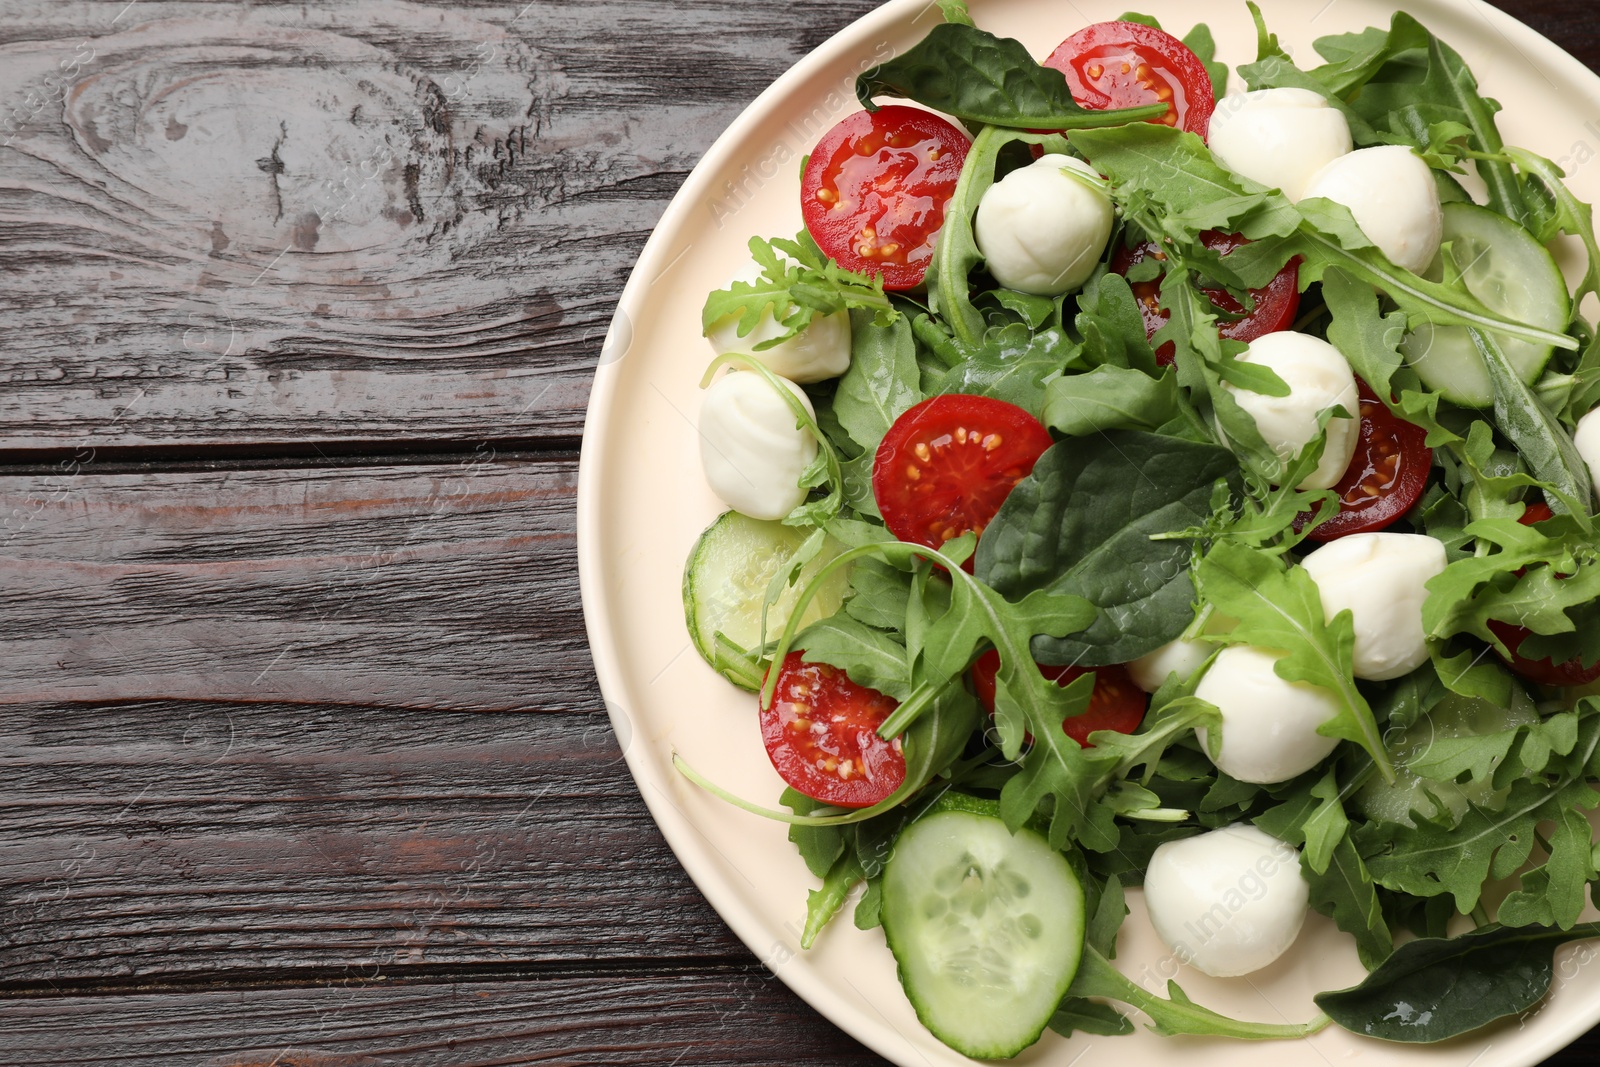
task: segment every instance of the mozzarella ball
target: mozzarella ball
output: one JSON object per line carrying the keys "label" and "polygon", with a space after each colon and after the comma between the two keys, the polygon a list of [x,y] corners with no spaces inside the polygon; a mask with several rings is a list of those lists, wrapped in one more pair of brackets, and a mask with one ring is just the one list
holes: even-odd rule
{"label": "mozzarella ball", "polygon": [[1322,197],[1347,206],[1361,230],[1395,265],[1419,274],[1427,269],[1441,246],[1443,223],[1441,204],[1435,179],[1429,167],[1409,147],[1389,145],[1362,149],[1340,157],[1321,168],[1308,182],[1303,197]]}
{"label": "mozzarella ball", "polygon": [[1215,156],[1232,171],[1263,185],[1280,189],[1290,200],[1299,200],[1310,178],[1325,165],[1351,151],[1353,143],[1347,118],[1320,94],[1300,88],[1274,88],[1228,96],[1219,102],[1210,123],[1207,141]]}
{"label": "mozzarella ball", "polygon": [[1600,487],[1600,407],[1588,412],[1579,422],[1574,437],[1574,442],[1590,473],[1593,481]]}
{"label": "mozzarella ball", "polygon": [[[786,331],[777,322],[769,305],[751,332],[743,336],[738,335],[740,317],[732,314],[720,320],[707,331],[707,338],[718,355],[733,353],[753,355],[776,374],[798,383],[813,383],[840,376],[849,368],[852,350],[852,336],[849,313],[841,311],[825,316],[817,316],[795,336],[766,350],[757,352],[756,345],[779,336]],[[738,282],[753,283],[761,279],[762,267],[751,261],[729,281],[729,287]]]}
{"label": "mozzarella ball", "polygon": [[[782,520],[804,501],[809,491],[799,486],[800,477],[816,456],[819,444],[809,430],[798,428],[796,414],[763,376],[753,372],[732,372],[716,380],[705,392],[699,418],[702,463],[709,486],[731,508],[754,519]],[[782,384],[798,397],[808,412],[814,411],[804,392],[787,380]]]}
{"label": "mozzarella ball", "polygon": [[[1114,210],[1109,194],[1097,186],[1103,181],[1087,163],[1067,155],[1049,154],[1028,166],[1012,172],[985,192],[976,215],[976,240],[991,273],[1003,287],[1032,294],[1054,296],[1078,289],[1089,278],[1106,249],[1113,223]],[[1066,170],[1078,171],[1082,177],[1070,176]]]}
{"label": "mozzarella ball", "polygon": [[1205,663],[1217,647],[1204,641],[1180,639],[1160,647],[1152,652],[1129,663],[1127,669],[1131,678],[1138,687],[1148,693],[1154,693],[1164,684],[1169,676],[1176,674],[1182,680],[1186,680]]}
{"label": "mozzarella ball", "polygon": [[1303,924],[1309,903],[1309,886],[1301,870],[1298,850],[1249,824],[1238,824],[1160,845],[1150,858],[1143,892],[1153,926],[1166,945],[1186,963],[1213,977],[1235,977],[1251,973],[1272,964],[1293,944]]}
{"label": "mozzarella ball", "polygon": [[1303,566],[1317,585],[1328,622],[1343,609],[1352,611],[1354,626],[1354,673],[1357,678],[1375,681],[1393,680],[1417,668],[1429,657],[1421,613],[1428,594],[1424,584],[1444,570],[1447,563],[1445,546],[1430,536],[1381,532],[1349,535],[1318,548],[1304,559]]}
{"label": "mozzarella ball", "polygon": [[[1221,652],[1196,689],[1195,696],[1216,706],[1221,712],[1221,743],[1213,764],[1230,776],[1245,783],[1268,785],[1286,781],[1316,766],[1336,748],[1339,739],[1318,734],[1316,729],[1336,716],[1340,708],[1335,694],[1319,686],[1282,679],[1273,668],[1282,653],[1243,645],[1228,647]],[[1208,731],[1202,728],[1195,732],[1209,753]]]}
{"label": "mozzarella ball", "polygon": [[[1318,435],[1318,415],[1336,404],[1353,416],[1359,413],[1359,397],[1349,362],[1329,343],[1306,334],[1284,331],[1266,335],[1251,343],[1239,360],[1272,369],[1292,390],[1287,397],[1273,397],[1224,384],[1239,405],[1252,417],[1266,444],[1287,462],[1302,451]],[[1356,418],[1335,417],[1327,423],[1327,441],[1316,469],[1299,484],[1298,489],[1328,489],[1339,483],[1349,466],[1358,440],[1359,422]]]}

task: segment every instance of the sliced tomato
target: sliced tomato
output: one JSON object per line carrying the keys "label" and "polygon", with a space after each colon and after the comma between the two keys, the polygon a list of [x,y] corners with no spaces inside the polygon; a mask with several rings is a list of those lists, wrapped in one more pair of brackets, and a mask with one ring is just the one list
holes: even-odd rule
{"label": "sliced tomato", "polygon": [[[1344,477],[1334,488],[1341,501],[1339,513],[1309,532],[1308,539],[1326,543],[1352,534],[1382,530],[1402,518],[1422,498],[1432,465],[1432,450],[1426,446],[1426,430],[1396,417],[1363,380],[1357,380],[1360,402],[1359,437],[1351,463]],[[1302,528],[1312,515],[1308,512],[1296,520],[1296,530]]]}
{"label": "sliced tomato", "polygon": [[850,271],[882,276],[886,290],[911,290],[922,283],[944,220],[945,206],[957,184],[971,142],[964,133],[943,118],[918,108],[890,105],[872,113],[856,112],[837,124],[816,145],[802,175],[802,212],[807,229],[822,251]]}
{"label": "sliced tomato", "polygon": [[[1537,683],[1549,686],[1572,687],[1588,685],[1600,679],[1600,661],[1586,668],[1579,658],[1558,663],[1549,658],[1536,660],[1520,655],[1521,645],[1533,634],[1530,629],[1491,619],[1487,626],[1513,654],[1507,664],[1519,675]],[[1531,526],[1555,517],[1553,511],[1544,502],[1536,502],[1527,505],[1524,513],[1519,520],[1522,524]]]}
{"label": "sliced tomato", "polygon": [[1049,433],[1028,411],[992,398],[949,394],[931,398],[903,413],[886,434],[876,453],[873,472],[873,493],[888,529],[900,540],[936,548],[967,533],[982,534],[1016,484],[1031,472],[1036,461],[1053,443]]}
{"label": "sliced tomato", "polygon": [[1043,64],[1063,72],[1075,102],[1094,111],[1167,103],[1167,114],[1151,120],[1205,137],[1215,105],[1213,84],[1203,62],[1180,40],[1160,30],[1139,23],[1115,21],[1091,24],[1066,39]]}
{"label": "sliced tomato", "polygon": [[[1142,722],[1148,706],[1148,696],[1134,684],[1125,667],[1114,666],[1091,669],[1072,667],[1053,667],[1040,665],[1039,669],[1045,677],[1065,686],[1083,675],[1092,673],[1096,678],[1090,704],[1082,714],[1064,719],[1063,728],[1067,735],[1083,747],[1093,747],[1087,740],[1090,734],[1103,729],[1132,734]],[[997,675],[1001,662],[998,652],[991,650],[978,659],[971,669],[975,695],[992,717],[994,711]]]}
{"label": "sliced tomato", "polygon": [[878,729],[899,704],[878,691],[854,684],[843,671],[825,664],[805,663],[802,652],[792,652],[780,666],[772,705],[760,711],[761,734],[772,764],[787,784],[814,800],[845,808],[870,807],[891,795],[905,780],[906,766],[899,740],[885,741],[876,734]]}
{"label": "sliced tomato", "polygon": [[[1267,334],[1289,329],[1294,323],[1299,307],[1299,259],[1288,263],[1264,288],[1250,290],[1253,306],[1248,312],[1227,290],[1206,288],[1201,291],[1223,316],[1218,323],[1218,333],[1226,339],[1247,343]],[[1165,325],[1171,315],[1160,306],[1160,280],[1156,279],[1130,283],[1150,340]],[[1165,253],[1153,242],[1147,241],[1131,247],[1118,248],[1110,263],[1110,270],[1124,276],[1136,265],[1148,259],[1165,260]],[[1206,248],[1225,256],[1248,241],[1243,236],[1215,231],[1202,233],[1202,243]],[[1157,362],[1165,366],[1175,363],[1175,349],[1170,341],[1156,349]]]}

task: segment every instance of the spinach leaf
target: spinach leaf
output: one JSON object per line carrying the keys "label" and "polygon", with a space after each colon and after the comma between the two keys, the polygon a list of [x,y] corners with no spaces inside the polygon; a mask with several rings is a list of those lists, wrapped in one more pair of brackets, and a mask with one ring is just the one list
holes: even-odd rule
{"label": "spinach leaf", "polygon": [[1042,422],[1068,436],[1081,436],[1113,429],[1155,430],[1179,417],[1182,405],[1175,375],[1169,372],[1155,378],[1140,371],[1109,365],[1100,365],[1084,374],[1068,375],[1052,380],[1046,389]]}
{"label": "spinach leaf", "polygon": [[708,335],[717,324],[730,317],[738,317],[738,337],[748,336],[768,311],[784,331],[752,347],[757,354],[785,342],[805,329],[817,315],[830,315],[846,309],[869,309],[881,325],[887,325],[900,315],[884,292],[882,278],[849,272],[821,251],[808,233],[803,230],[794,240],[752,238],[748,246],[762,273],[754,282],[734,281],[728,288],[711,292],[702,311],[702,325]]}
{"label": "spinach leaf", "polygon": [[1586,923],[1565,931],[1544,926],[1518,927],[1489,926],[1451,938],[1420,938],[1401,946],[1360,984],[1347,990],[1320,993],[1313,999],[1338,1025],[1357,1034],[1397,1042],[1435,1042],[1473,1031],[1494,1021],[1526,1011],[1545,998],[1553,978],[1553,952],[1561,944],[1600,936],[1600,923]]}
{"label": "spinach leaf", "polygon": [[1096,666],[1128,662],[1178,637],[1193,619],[1194,590],[1187,573],[1192,548],[1181,540],[1151,540],[1154,536],[1197,526],[1210,516],[1213,487],[1220,480],[1238,489],[1238,464],[1226,449],[1177,438],[1121,430],[1059,442],[1041,457],[1030,476],[1017,485],[983,535],[975,564],[979,579],[1013,600],[1041,590],[1082,597],[1099,608],[1099,616],[1087,631],[1070,637],[1040,637],[1034,643],[1034,655],[1049,662]]}
{"label": "spinach leaf", "polygon": [[888,325],[878,325],[866,311],[852,311],[852,362],[838,383],[832,406],[836,418],[853,440],[869,455],[873,455],[882,439],[899,415],[922,400],[916,345],[909,320],[904,314]]}
{"label": "spinach leaf", "polygon": [[1032,333],[1024,324],[1014,323],[999,329],[991,329],[969,357],[944,375],[935,388],[935,395],[960,394],[984,396],[1002,400],[1024,409],[1037,418],[1041,416],[1046,400],[1046,380],[1061,374],[1078,349],[1062,330],[1051,328]]}
{"label": "spinach leaf", "polygon": [[1233,630],[1214,639],[1227,644],[1244,644],[1285,652],[1273,669],[1284,680],[1308,683],[1328,691],[1339,704],[1338,714],[1318,728],[1320,734],[1354,742],[1365,749],[1382,775],[1392,782],[1394,775],[1374,714],[1353,678],[1354,627],[1347,610],[1326,621],[1317,585],[1302,567],[1288,566],[1272,554],[1225,539],[1213,546],[1196,570],[1195,579],[1203,601],[1238,623]]}
{"label": "spinach leaf", "polygon": [[1073,323],[1083,340],[1082,361],[1091,368],[1104,365],[1139,370],[1152,377],[1160,376],[1161,368],[1156,362],[1137,301],[1127,280],[1121,275],[1102,270],[1091,277],[1077,297],[1078,312]]}
{"label": "spinach leaf", "polygon": [[1162,104],[1107,111],[1086,110],[1074,101],[1063,73],[1040,65],[1020,41],[996,36],[969,25],[948,22],[934,27],[922,41],[898,57],[864,71],[856,81],[856,94],[865,110],[878,110],[872,98],[882,95],[905,98],[971,123],[1028,130],[1061,130],[1113,125],[1159,117],[1167,108]]}

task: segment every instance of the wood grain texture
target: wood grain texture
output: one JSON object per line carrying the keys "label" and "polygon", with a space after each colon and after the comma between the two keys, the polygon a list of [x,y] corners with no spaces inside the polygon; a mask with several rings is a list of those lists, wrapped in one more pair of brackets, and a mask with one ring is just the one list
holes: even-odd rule
{"label": "wood grain texture", "polygon": [[577,434],[590,376],[622,284],[655,221],[689,169],[736,113],[790,64],[874,3],[748,4],[734,17],[716,0],[652,5],[631,0],[474,0],[458,3],[278,3],[9,0],[0,29],[0,231],[9,279],[0,294],[8,341],[0,377],[0,447],[295,441],[303,438],[472,440]]}
{"label": "wood grain texture", "polygon": [[299,469],[140,476],[64,471],[47,477],[0,480],[0,580],[7,602],[0,624],[8,661],[0,677],[0,702],[91,701],[164,698],[487,709],[597,709],[575,581],[573,498],[577,465],[572,457],[534,461],[501,458],[486,449],[448,465],[348,469],[334,472]]}
{"label": "wood grain texture", "polygon": [[0,1005],[0,1041],[8,1067],[72,1067],[113,1063],[130,1067],[499,1067],[536,1064],[713,1067],[880,1067],[884,1062],[829,1025],[758,966],[691,974],[621,974],[556,977],[536,982],[274,990],[161,996],[59,999]]}

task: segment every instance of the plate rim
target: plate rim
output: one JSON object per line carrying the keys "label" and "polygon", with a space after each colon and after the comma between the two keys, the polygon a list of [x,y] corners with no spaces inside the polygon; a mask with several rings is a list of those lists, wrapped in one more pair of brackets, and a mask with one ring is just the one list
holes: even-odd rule
{"label": "plate rim", "polygon": [[[624,709],[620,650],[611,642],[600,540],[600,473],[610,458],[602,427],[616,391],[646,290],[663,269],[669,242],[702,198],[710,177],[745,150],[749,136],[771,107],[836,59],[835,53],[854,49],[893,28],[916,22],[933,6],[933,0],[888,0],[840,29],[793,64],[745,106],[696,163],[656,223],[626,282],[604,339],[585,414],[577,482],[576,533],[579,586],[587,640],[606,710],[631,776],[655,824],[702,897],[764,967],[831,1024],[890,1062],[908,1067],[923,1059],[913,1045],[889,1025],[874,1025],[867,1009],[839,1012],[833,990],[812,968],[769,967],[759,946],[769,938],[765,920],[735,897],[714,890],[721,884],[712,853],[692,821],[669,801],[633,741],[638,730]],[[1600,108],[1600,75],[1542,33],[1485,0],[1386,0],[1395,13],[1424,5],[1476,14],[1525,58],[1531,48],[1539,62],[1559,64],[1565,79],[1585,84]],[[1600,1024],[1599,1000],[1588,1013],[1576,1011],[1542,1038],[1518,1047],[1502,1067],[1535,1067]],[[979,13],[986,0],[970,0]]]}

